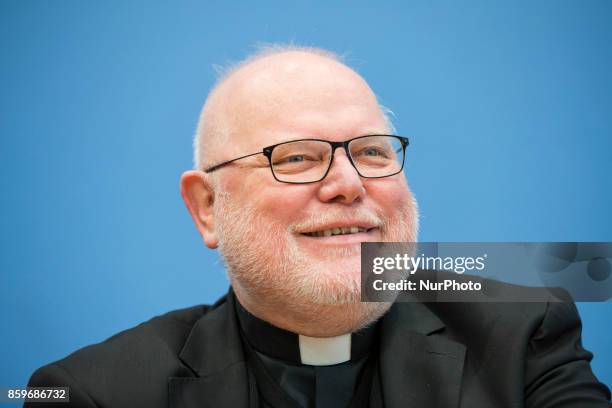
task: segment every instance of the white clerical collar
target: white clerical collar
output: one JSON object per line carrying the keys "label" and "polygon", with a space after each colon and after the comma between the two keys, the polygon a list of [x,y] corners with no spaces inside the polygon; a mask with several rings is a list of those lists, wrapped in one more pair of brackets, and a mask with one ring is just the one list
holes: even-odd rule
{"label": "white clerical collar", "polygon": [[351,359],[351,333],[339,336],[326,338],[317,338],[299,335],[299,346],[300,356],[302,364],[317,366],[325,366],[343,363]]}
{"label": "white clerical collar", "polygon": [[323,338],[317,338],[300,335],[274,326],[263,320],[256,317],[250,313],[234,298],[238,323],[246,341],[257,351],[271,357],[296,365],[302,364],[316,366],[325,366],[339,364],[352,360],[358,360],[368,354],[374,341],[376,333],[376,325],[365,328],[355,333],[349,333],[335,337]]}

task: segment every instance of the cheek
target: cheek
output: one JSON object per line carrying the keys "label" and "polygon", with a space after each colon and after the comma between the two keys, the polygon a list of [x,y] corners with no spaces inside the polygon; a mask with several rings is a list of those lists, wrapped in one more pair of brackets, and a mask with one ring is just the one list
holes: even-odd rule
{"label": "cheek", "polygon": [[231,191],[232,199],[237,203],[250,205],[257,214],[264,219],[272,219],[284,224],[292,222],[299,218],[301,211],[307,207],[309,202],[316,196],[315,187],[313,184],[295,185],[277,182],[269,177],[264,177],[268,174],[255,174],[251,173],[245,177],[237,175],[228,180],[224,187]]}
{"label": "cheek", "polygon": [[293,221],[299,218],[302,211],[308,207],[308,203],[312,200],[315,195],[314,190],[311,185],[293,185],[276,183],[276,185],[267,186],[266,190],[257,194],[256,203],[256,207],[263,213],[268,214],[278,220],[289,220]]}
{"label": "cheek", "polygon": [[382,179],[374,180],[366,185],[366,189],[370,198],[386,212],[394,212],[412,202],[412,194],[408,187],[407,183],[402,179],[397,179],[390,178],[386,179]]}

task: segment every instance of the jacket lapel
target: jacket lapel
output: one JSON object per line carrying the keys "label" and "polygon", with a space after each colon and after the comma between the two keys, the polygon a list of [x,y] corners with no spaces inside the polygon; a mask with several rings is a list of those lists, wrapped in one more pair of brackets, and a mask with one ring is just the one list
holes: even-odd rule
{"label": "jacket lapel", "polygon": [[[385,408],[414,407],[457,407],[459,403],[461,381],[466,350],[465,346],[436,334],[445,326],[427,306],[419,302],[394,304],[382,321],[380,349],[380,377]],[[194,326],[179,356],[182,361],[195,373],[194,377],[169,377],[169,408],[235,407],[240,408],[249,408],[249,378],[234,306],[234,295],[231,291],[227,298],[202,317]]]}
{"label": "jacket lapel", "polygon": [[380,348],[380,373],[384,403],[386,408],[413,407],[458,407],[461,381],[466,349],[464,345],[434,334],[444,328],[444,324],[422,303],[396,303],[383,319]]}
{"label": "jacket lapel", "polygon": [[204,315],[194,326],[179,356],[182,361],[195,373],[195,377],[169,377],[169,408],[238,407],[248,407],[249,401],[249,384],[247,368],[242,346],[240,332],[237,324],[234,304],[233,293],[231,293],[213,309]]}

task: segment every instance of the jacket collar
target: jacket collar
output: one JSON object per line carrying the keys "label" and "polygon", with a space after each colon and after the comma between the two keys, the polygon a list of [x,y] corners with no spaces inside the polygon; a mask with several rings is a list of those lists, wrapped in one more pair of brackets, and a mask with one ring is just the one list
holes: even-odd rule
{"label": "jacket collar", "polygon": [[[395,303],[381,321],[380,352],[380,377],[385,407],[396,408],[407,406],[447,407],[458,406],[461,381],[466,350],[464,345],[440,336],[445,326],[427,304],[417,302]],[[234,293],[230,290],[229,294],[219,302],[195,324],[178,358],[194,372],[194,377],[170,377],[169,382],[169,408],[184,408],[210,406],[222,406],[243,407],[256,406],[249,384],[249,378],[234,303]]]}
{"label": "jacket collar", "polygon": [[214,407],[228,406],[240,408],[249,406],[249,384],[248,373],[234,306],[234,295],[231,290],[228,295],[215,304],[212,309],[196,322],[183,348],[179,354],[180,360],[194,372],[195,377],[169,377],[169,408],[185,408],[209,406]]}

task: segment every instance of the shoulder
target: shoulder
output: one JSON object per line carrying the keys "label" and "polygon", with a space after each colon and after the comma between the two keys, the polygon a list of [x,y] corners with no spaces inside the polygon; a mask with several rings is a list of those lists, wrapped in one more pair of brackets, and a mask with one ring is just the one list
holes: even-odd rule
{"label": "shoulder", "polygon": [[[550,395],[556,395],[555,406],[574,406],[570,401],[580,401],[580,407],[603,406],[610,398],[609,390],[593,374],[590,365],[592,354],[581,346],[581,322],[576,306],[567,292],[557,288],[536,288],[483,280],[492,290],[503,292],[505,301],[501,302],[485,296],[478,298],[471,302],[424,302],[425,310],[420,315],[431,313],[441,323],[435,326],[438,330],[430,335],[436,338],[450,340],[465,347],[466,357],[464,372],[464,383],[474,393],[466,393],[466,400],[478,393],[505,383],[506,389],[523,390],[525,405],[529,407],[551,407]],[[399,306],[405,309],[417,309],[417,306],[407,303]],[[459,277],[459,281],[464,282],[471,277]]]}
{"label": "shoulder", "polygon": [[95,362],[97,367],[112,358],[115,362],[123,360],[127,364],[139,357],[149,357],[154,353],[164,352],[167,357],[178,354],[186,338],[196,321],[206,313],[210,307],[206,305],[192,307],[173,311],[153,318],[134,327],[116,334],[102,342],[85,347],[71,354],[57,363],[67,368],[74,369],[82,369],[87,365],[91,365]]}
{"label": "shoulder", "polygon": [[[510,348],[527,350],[530,340],[537,339],[540,332],[555,333],[580,329],[580,320],[575,305],[567,292],[559,288],[531,287],[511,284],[469,275],[459,275],[451,272],[425,271],[423,279],[436,282],[452,281],[465,286],[471,282],[480,284],[479,290],[434,290],[422,291],[416,295],[402,296],[397,299],[409,301],[400,303],[398,307],[405,310],[404,316],[412,316],[415,309],[421,309],[420,316],[426,316],[429,312],[439,321],[438,327],[445,327],[440,335],[467,345],[473,345],[478,352],[491,349],[482,347],[486,344],[495,344],[497,348],[504,345]],[[423,313],[423,308],[414,305],[420,302],[428,312]]]}
{"label": "shoulder", "polygon": [[[462,292],[456,296],[457,301],[431,302],[427,304],[445,324],[449,330],[464,331],[468,333],[479,333],[483,331],[485,336],[506,336],[513,333],[511,338],[524,340],[529,339],[543,326],[553,326],[570,328],[580,324],[578,313],[571,296],[562,288],[532,287],[505,283],[493,280],[463,275],[452,274],[452,279],[460,283],[480,282],[482,290],[473,294],[467,295]],[[443,273],[442,278],[449,277]],[[495,327],[499,332],[491,330]],[[449,300],[456,300],[452,296]]]}
{"label": "shoulder", "polygon": [[[91,345],[78,350],[62,359],[42,367],[35,371],[29,382],[29,386],[70,386],[71,402],[73,397],[82,402],[83,406],[96,406],[104,401],[103,405],[124,406],[138,388],[138,395],[149,395],[152,401],[166,401],[167,380],[169,376],[181,376],[190,374],[190,370],[182,364],[178,356],[196,322],[210,310],[222,301],[212,306],[203,305],[172,311],[153,318],[134,327],[116,334],[101,343]],[[116,401],[107,401],[110,395],[118,397]]]}

